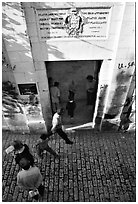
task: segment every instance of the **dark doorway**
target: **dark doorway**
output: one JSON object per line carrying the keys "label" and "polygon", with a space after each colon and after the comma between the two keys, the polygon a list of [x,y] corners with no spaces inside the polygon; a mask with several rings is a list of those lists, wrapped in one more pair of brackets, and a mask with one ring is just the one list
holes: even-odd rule
{"label": "dark doorway", "polygon": [[[52,78],[53,82],[59,82],[59,87],[61,94],[61,105],[64,109],[63,121],[66,126],[74,126],[81,125],[87,123],[92,122],[93,115],[94,111],[97,92],[99,76],[100,68],[101,68],[102,60],[84,60],[80,61],[68,61],[46,62],[46,66],[47,74],[48,78]],[[76,92],[74,97],[75,103],[76,101],[76,106],[73,119],[69,117],[66,107],[68,101],[69,91],[69,84],[70,84],[72,80],[73,80],[75,84]],[[86,82],[87,84],[86,79],[88,75],[92,75],[95,79],[96,80],[95,93],[95,99],[93,103],[93,105],[87,105]]]}

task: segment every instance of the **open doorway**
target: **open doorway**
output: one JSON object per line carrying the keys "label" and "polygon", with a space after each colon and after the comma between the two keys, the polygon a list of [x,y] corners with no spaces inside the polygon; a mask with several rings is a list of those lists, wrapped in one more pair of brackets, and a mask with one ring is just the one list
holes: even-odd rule
{"label": "open doorway", "polygon": [[[73,126],[82,125],[86,123],[92,122],[96,99],[98,84],[100,68],[101,68],[102,60],[82,60],[80,61],[58,61],[45,62],[46,64],[46,69],[48,78],[51,78],[53,83],[55,82],[59,82],[60,96],[60,104],[64,109],[63,121],[64,125],[69,126]],[[95,83],[95,93],[93,103],[92,105],[87,105],[87,89],[86,91],[87,77],[88,75],[93,76],[96,82]],[[75,100],[76,106],[73,118],[72,118],[68,115],[68,111],[66,108],[67,104],[69,100],[69,87],[73,79],[75,87],[75,89],[74,102]],[[51,80],[49,83],[49,88],[51,85]],[[52,107],[52,102],[51,104],[51,109]]]}

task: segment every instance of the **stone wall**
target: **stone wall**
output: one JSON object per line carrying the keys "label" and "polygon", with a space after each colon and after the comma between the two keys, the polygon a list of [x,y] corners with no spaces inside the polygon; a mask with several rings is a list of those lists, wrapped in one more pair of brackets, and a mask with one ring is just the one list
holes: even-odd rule
{"label": "stone wall", "polygon": [[[130,2],[103,2],[105,3],[99,2],[96,3],[92,2],[88,2],[86,7],[86,4],[82,2],[74,2],[73,5],[67,2],[62,3],[56,2],[23,2],[22,5],[23,10],[19,9],[18,4],[11,3],[9,7],[8,3],[3,4],[3,31],[4,39],[9,58],[12,66],[16,65],[16,69],[14,71],[14,76],[17,84],[20,83],[28,83],[33,82],[37,83],[42,108],[43,116],[47,127],[51,121],[51,111],[46,66],[45,62],[57,61],[86,60],[102,60],[103,62],[100,70],[96,104],[93,120],[93,127],[97,121],[100,128],[105,116],[108,116],[119,119],[122,109],[124,103],[129,89],[130,92],[130,87],[135,67],[135,4]],[[100,8],[104,7],[107,8],[111,7],[110,19],[108,27],[108,34],[106,39],[76,38],[58,39],[53,39],[41,40],[39,30],[37,18],[37,9],[65,9],[69,10],[72,6],[83,10],[84,8]],[[7,28],[5,16],[8,16],[10,21]],[[18,23],[16,20],[18,15]],[[14,12],[11,12],[11,7]],[[11,16],[14,20],[11,21]],[[25,19],[24,15],[25,12]]]}

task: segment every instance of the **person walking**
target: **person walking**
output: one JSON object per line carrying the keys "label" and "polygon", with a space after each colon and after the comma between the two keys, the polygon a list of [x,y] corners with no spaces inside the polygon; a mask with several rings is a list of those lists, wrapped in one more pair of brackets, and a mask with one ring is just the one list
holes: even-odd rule
{"label": "person walking", "polygon": [[94,105],[95,99],[96,84],[96,81],[92,75],[88,75],[86,79],[87,79],[86,87],[87,95],[87,105]]}
{"label": "person walking", "polygon": [[66,144],[73,144],[73,142],[69,140],[68,136],[67,135],[62,129],[62,125],[61,116],[63,113],[63,108],[59,108],[55,114],[53,116],[52,123],[52,127],[51,129],[52,133],[58,133],[59,136],[66,141]]}
{"label": "person walking", "polygon": [[34,164],[34,160],[33,156],[30,152],[29,148],[27,144],[23,144],[20,140],[16,140],[12,143],[13,144],[9,146],[5,151],[8,153],[13,153],[13,155],[15,159],[16,164],[20,165],[19,164],[21,159],[24,158],[28,159],[30,161],[30,165],[33,166]]}
{"label": "person walking", "polygon": [[17,185],[25,190],[28,190],[29,192],[30,197],[35,198],[33,199],[37,200],[39,199],[39,195],[42,196],[44,195],[44,186],[42,184],[43,179],[41,174],[39,168],[35,166],[32,167],[30,163],[30,161],[25,158],[22,158],[19,163],[19,164],[22,169],[17,175]]}
{"label": "person walking", "polygon": [[51,154],[56,158],[59,159],[60,157],[51,147],[50,148],[48,144],[49,138],[53,133],[51,131],[47,134],[43,133],[42,135],[41,133],[40,139],[38,141],[37,146],[36,144],[37,152],[38,156],[41,158],[44,151],[45,150]]}

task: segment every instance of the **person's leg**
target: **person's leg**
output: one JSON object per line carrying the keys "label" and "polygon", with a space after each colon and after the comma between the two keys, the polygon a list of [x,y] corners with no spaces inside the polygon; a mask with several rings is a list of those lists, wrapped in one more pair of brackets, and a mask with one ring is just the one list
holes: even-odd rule
{"label": "person's leg", "polygon": [[89,105],[89,92],[87,90],[87,105]]}
{"label": "person's leg", "polygon": [[127,119],[124,124],[124,132],[128,132],[127,131],[129,128],[129,119]]}
{"label": "person's leg", "polygon": [[74,113],[75,109],[73,107],[72,112],[72,117],[74,117]]}
{"label": "person's leg", "polygon": [[61,138],[65,140],[67,144],[73,144],[73,142],[69,140],[69,139],[66,133],[60,128],[61,129],[57,129],[56,131],[59,135],[59,136],[63,137]]}
{"label": "person's leg", "polygon": [[89,94],[89,105],[93,105],[94,99],[94,95],[91,91]]}
{"label": "person's leg", "polygon": [[37,201],[39,199],[39,195],[36,195],[31,198],[35,199]]}
{"label": "person's leg", "polygon": [[58,158],[60,157],[52,148],[47,145],[48,146],[44,149],[47,151],[55,157]]}
{"label": "person's leg", "polygon": [[74,92],[70,91],[69,90],[69,94],[68,98],[70,99],[70,98],[74,100]]}
{"label": "person's leg", "polygon": [[92,93],[88,91],[87,92],[87,105],[92,105]]}
{"label": "person's leg", "polygon": [[68,114],[70,117],[71,119],[71,112],[69,108],[68,113]]}
{"label": "person's leg", "polygon": [[58,101],[57,106],[57,111],[60,107],[60,103]]}
{"label": "person's leg", "polygon": [[56,113],[56,105],[57,104],[53,103],[52,102],[53,114]]}
{"label": "person's leg", "polygon": [[73,108],[70,113],[71,118],[73,118],[74,114]]}
{"label": "person's leg", "polygon": [[41,184],[38,188],[38,189],[40,196],[43,196],[44,194],[44,186]]}
{"label": "person's leg", "polygon": [[56,113],[58,108],[57,107],[57,103],[55,103],[55,111]]}
{"label": "person's leg", "polygon": [[122,128],[123,124],[122,119],[118,128],[118,131],[122,130]]}
{"label": "person's leg", "polygon": [[50,127],[47,133],[47,137],[49,137],[54,134],[53,133],[51,130],[52,127]]}
{"label": "person's leg", "polygon": [[40,158],[42,158],[42,157],[43,153],[42,155],[43,152],[39,146],[38,144],[37,149],[37,153]]}

